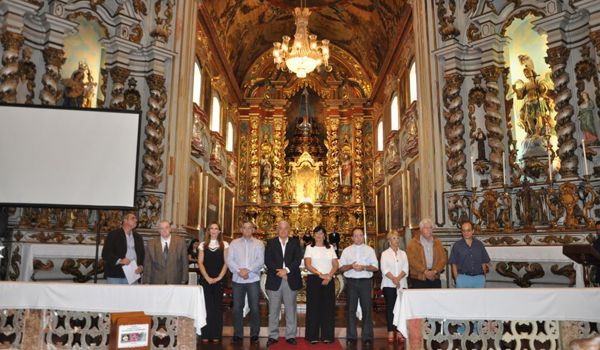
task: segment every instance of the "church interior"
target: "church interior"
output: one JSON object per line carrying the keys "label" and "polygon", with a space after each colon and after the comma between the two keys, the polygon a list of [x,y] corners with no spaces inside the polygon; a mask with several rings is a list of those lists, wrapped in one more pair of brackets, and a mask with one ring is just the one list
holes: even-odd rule
{"label": "church interior", "polygon": [[[360,226],[368,243],[379,255],[387,246],[387,232],[398,230],[402,249],[419,233],[419,222],[430,218],[434,234],[448,251],[461,237],[461,223],[467,219],[492,258],[486,288],[508,288],[505,303],[514,303],[524,293],[538,289],[575,291],[595,287],[594,278],[600,271],[563,254],[565,246],[592,245],[600,231],[600,1],[593,0],[136,0],[0,0],[0,104],[133,111],[141,115],[134,209],[138,219],[137,231],[146,241],[158,235],[158,223],[167,219],[176,235],[189,240],[204,238],[208,224],[218,223],[227,242],[239,237],[241,224],[250,220],[256,227],[255,237],[265,241],[276,236],[279,221],[289,221],[292,236],[301,239],[318,225],[338,234],[340,250],[352,244],[352,229]],[[116,208],[0,206],[0,281],[91,284],[102,283],[104,261],[97,261],[96,239],[121,226],[125,211]],[[425,319],[416,349],[570,349],[570,341],[600,335],[600,318],[582,319],[572,315],[564,319],[490,321],[482,333],[462,334],[450,331],[445,317]],[[110,315],[71,310],[39,311],[0,303],[0,348],[107,348]],[[151,348],[202,349],[190,320],[180,315],[153,318]],[[600,294],[591,294],[588,301],[573,292],[570,297],[592,305],[600,316]],[[344,306],[343,279],[336,280],[337,302]],[[442,276],[443,288],[455,288],[448,269]],[[383,300],[376,282],[373,291],[374,305]],[[225,301],[232,305],[226,288]]]}

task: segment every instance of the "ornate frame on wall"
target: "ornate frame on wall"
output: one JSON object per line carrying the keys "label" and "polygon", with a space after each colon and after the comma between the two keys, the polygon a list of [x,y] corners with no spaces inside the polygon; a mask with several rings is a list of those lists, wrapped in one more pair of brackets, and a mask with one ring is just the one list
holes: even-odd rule
{"label": "ornate frame on wall", "polygon": [[203,192],[203,169],[196,163],[191,161],[191,166],[190,173],[188,177],[188,203],[187,226],[191,228],[200,228],[203,216],[202,213],[202,206],[203,200],[202,196]]}
{"label": "ornate frame on wall", "polygon": [[203,227],[207,227],[207,225],[213,222],[218,222],[222,225],[220,214],[221,210],[221,183],[211,174],[207,174],[205,177],[205,199],[204,204],[205,204],[203,212],[205,213]]}
{"label": "ornate frame on wall", "polygon": [[413,228],[418,227],[419,223],[421,219],[420,206],[420,190],[419,177],[420,170],[419,165],[418,158],[415,158],[411,163],[407,165],[407,199],[409,215],[407,215],[407,222],[409,227]]}
{"label": "ornate frame on wall", "polygon": [[379,188],[376,194],[376,232],[378,235],[386,232],[388,225],[388,220],[387,220],[389,209],[387,197],[387,186],[383,186]]}
{"label": "ornate frame on wall", "polygon": [[389,179],[388,183],[390,188],[389,191],[390,194],[389,199],[389,229],[398,229],[404,227],[406,221],[405,218],[405,205],[406,201],[404,196],[405,192],[405,185],[406,181],[404,178],[405,171],[401,171]]}

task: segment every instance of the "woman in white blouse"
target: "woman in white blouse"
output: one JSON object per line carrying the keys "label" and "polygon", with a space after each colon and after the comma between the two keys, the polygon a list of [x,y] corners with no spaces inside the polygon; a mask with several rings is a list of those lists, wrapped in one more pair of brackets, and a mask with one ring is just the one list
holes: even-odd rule
{"label": "woman in white blouse", "polygon": [[[405,252],[399,248],[400,241],[400,237],[397,230],[393,230],[386,235],[389,243],[389,248],[382,253],[380,264],[382,275],[382,281],[381,286],[385,300],[386,306],[386,314],[388,333],[388,343],[394,343],[394,333],[397,329],[393,324],[393,311],[397,296],[398,289],[407,289],[407,277],[409,270],[408,260]],[[402,341],[402,335],[398,334],[399,341]]]}
{"label": "woman in white blouse", "polygon": [[308,277],[306,290],[307,294],[306,310],[306,331],[305,338],[313,344],[322,341],[327,344],[332,343],[334,339],[335,288],[335,284],[333,280],[335,273],[339,267],[337,256],[332,246],[328,243],[325,228],[321,226],[317,226],[313,231],[313,236],[314,240],[311,244],[306,246],[304,257],[304,264],[309,273]]}

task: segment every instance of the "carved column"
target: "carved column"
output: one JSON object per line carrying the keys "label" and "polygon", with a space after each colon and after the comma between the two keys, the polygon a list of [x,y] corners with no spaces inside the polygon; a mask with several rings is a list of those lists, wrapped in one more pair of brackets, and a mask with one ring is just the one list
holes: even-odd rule
{"label": "carved column", "polygon": [[486,82],[485,105],[484,103],[485,115],[485,124],[488,135],[487,137],[490,148],[490,154],[489,159],[491,168],[490,173],[491,181],[492,185],[502,185],[503,179],[503,157],[504,149],[503,140],[502,117],[500,113],[500,108],[501,104],[498,96],[499,90],[498,81],[501,71],[500,67],[491,66],[481,69],[482,73]]}
{"label": "carved column", "polygon": [[458,73],[454,73],[445,76],[445,85],[443,91],[444,117],[446,122],[444,129],[446,140],[446,155],[447,159],[446,163],[447,179],[453,189],[466,187],[466,182],[467,172],[465,168],[466,157],[464,152],[465,148],[465,142],[463,137],[465,130],[463,122],[462,99],[460,95],[461,87],[465,77]]}
{"label": "carved column", "polygon": [[259,167],[259,129],[260,119],[259,115],[255,113],[250,113],[250,159],[249,163],[250,167],[250,178],[248,196],[248,201],[252,203],[257,203],[259,195],[260,172]]}
{"label": "carved column", "polygon": [[[162,158],[164,151],[164,139],[165,131],[163,123],[166,117],[165,106],[167,98],[165,84],[165,78],[157,74],[151,74],[146,78],[149,89],[147,120],[147,124],[145,128],[146,139],[144,141],[144,145],[145,153],[143,157],[142,186],[145,189],[158,189],[162,181],[163,162]],[[113,94],[113,101],[117,98]],[[124,77],[119,74],[119,78]],[[117,108],[116,104],[113,108]]]}
{"label": "carved column", "polygon": [[564,178],[577,177],[578,160],[575,151],[577,147],[577,143],[574,137],[574,133],[576,128],[573,119],[574,110],[570,103],[572,95],[571,89],[568,87],[569,79],[569,75],[566,71],[566,67],[570,53],[570,50],[563,46],[558,46],[553,48],[548,49],[546,61],[551,67],[552,71],[552,78],[554,82],[556,94],[555,103],[555,108],[557,112],[556,119],[556,132],[558,136],[558,154],[561,161],[560,175]]}
{"label": "carved column", "polygon": [[0,101],[7,103],[16,103],[16,90],[18,82],[19,66],[18,64],[19,52],[23,44],[24,39],[22,34],[6,31],[5,31],[0,39],[1,42],[4,49],[2,56],[2,68],[0,71]]}
{"label": "carved column", "polygon": [[60,73],[61,68],[66,60],[64,50],[51,47],[48,47],[43,50],[43,56],[45,63],[46,72],[42,77],[42,83],[43,87],[40,93],[41,105],[55,105],[61,94],[61,93],[58,89],[58,85],[61,78]]}
{"label": "carved column", "polygon": [[332,203],[338,203],[339,199],[340,171],[340,155],[338,131],[339,127],[339,116],[335,115],[328,118],[326,122],[327,126],[326,133],[327,140],[326,145],[328,150],[326,163],[328,171],[328,200]]}
{"label": "carved column", "polygon": [[363,170],[364,152],[363,125],[364,119],[363,115],[356,115],[353,117],[354,135],[354,154],[353,179],[353,185],[354,203],[359,204],[363,203],[363,193],[362,189],[364,174]]}
{"label": "carved column", "polygon": [[273,190],[272,197],[273,204],[279,204],[282,200],[282,185],[284,170],[284,158],[285,158],[283,146],[284,142],[286,127],[286,125],[283,108],[276,108],[273,117],[273,151],[272,158],[273,162],[272,181]]}
{"label": "carved column", "polygon": [[[125,83],[130,74],[130,70],[126,68],[115,66],[110,69],[110,74],[112,81],[112,86],[110,108],[113,109],[126,109],[125,97],[124,93],[125,89]],[[162,84],[164,89],[164,77]]]}

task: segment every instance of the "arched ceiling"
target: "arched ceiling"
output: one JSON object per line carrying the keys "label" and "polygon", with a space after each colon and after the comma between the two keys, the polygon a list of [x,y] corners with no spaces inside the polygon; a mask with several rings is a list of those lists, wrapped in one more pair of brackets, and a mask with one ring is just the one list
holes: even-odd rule
{"label": "arched ceiling", "polygon": [[[399,30],[401,19],[410,9],[405,0],[307,0],[305,4],[313,10],[309,22],[309,31],[317,35],[319,40],[328,39],[333,43],[354,56],[363,66],[374,82],[382,68],[384,61],[396,38],[400,35]],[[252,63],[264,52],[271,49],[275,41],[281,41],[283,35],[293,36],[295,29],[294,19],[292,13],[293,8],[299,6],[300,1],[286,0],[208,0],[202,2],[210,19],[213,23],[217,37],[239,86]]]}

